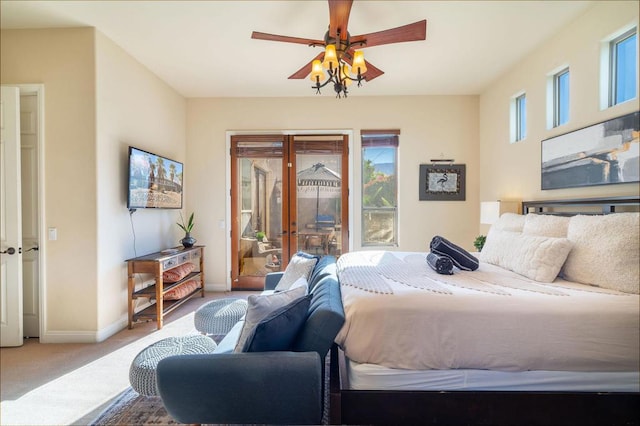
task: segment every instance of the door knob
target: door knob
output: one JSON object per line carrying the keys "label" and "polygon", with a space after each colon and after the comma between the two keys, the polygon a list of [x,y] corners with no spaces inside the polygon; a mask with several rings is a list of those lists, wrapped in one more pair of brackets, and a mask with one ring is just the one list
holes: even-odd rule
{"label": "door knob", "polygon": [[1,254],[7,254],[12,255],[16,252],[15,248],[11,247],[8,248],[8,249],[1,252],[0,253]]}

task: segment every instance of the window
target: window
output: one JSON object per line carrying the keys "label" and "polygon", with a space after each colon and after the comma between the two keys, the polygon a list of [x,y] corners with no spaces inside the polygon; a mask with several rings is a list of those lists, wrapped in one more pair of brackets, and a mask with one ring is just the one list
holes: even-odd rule
{"label": "window", "polygon": [[553,128],[567,123],[569,118],[569,69],[567,68],[553,76],[553,110],[554,114],[553,119]]}
{"label": "window", "polygon": [[523,93],[512,98],[511,105],[511,133],[510,142],[512,143],[520,141],[526,138],[526,94]]}
{"label": "window", "polygon": [[383,131],[369,130],[361,130],[362,159],[362,246],[398,246],[397,232],[398,213],[397,192],[397,157],[399,142],[399,130],[387,130]]}
{"label": "window", "polygon": [[609,106],[613,106],[636,97],[637,66],[637,28],[633,29],[612,40],[609,49],[610,57],[609,61],[610,67],[610,71]]}

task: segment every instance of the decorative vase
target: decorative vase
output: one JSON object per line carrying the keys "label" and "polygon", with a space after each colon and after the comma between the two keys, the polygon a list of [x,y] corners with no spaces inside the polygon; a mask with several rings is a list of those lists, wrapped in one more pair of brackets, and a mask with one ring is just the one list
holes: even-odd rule
{"label": "decorative vase", "polygon": [[186,248],[191,248],[196,243],[196,239],[191,236],[189,232],[187,232],[184,238],[180,240],[180,243]]}

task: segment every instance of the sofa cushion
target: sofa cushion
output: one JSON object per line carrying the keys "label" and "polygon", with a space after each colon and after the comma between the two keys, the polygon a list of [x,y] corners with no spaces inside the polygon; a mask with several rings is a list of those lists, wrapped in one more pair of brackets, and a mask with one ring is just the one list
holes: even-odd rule
{"label": "sofa cushion", "polygon": [[303,327],[293,343],[293,350],[299,352],[316,351],[323,360],[345,321],[345,317],[341,297],[340,286],[337,279],[337,275],[333,274],[324,277],[317,283],[313,290],[307,318]]}
{"label": "sofa cushion", "polygon": [[253,332],[247,339],[242,352],[291,351],[292,344],[296,336],[304,324],[306,319],[311,298],[311,294],[297,299],[282,307],[274,311],[258,323]]}
{"label": "sofa cushion", "polygon": [[282,277],[275,288],[276,291],[281,291],[289,289],[290,287],[298,278],[303,277],[308,280],[314,267],[318,261],[318,256],[313,256],[303,252],[298,252],[293,256],[288,264]]}
{"label": "sofa cushion", "polygon": [[640,268],[640,213],[616,213],[615,214],[590,216],[580,215],[571,218],[568,229],[568,238],[574,246],[566,261],[561,273],[567,280],[583,283],[634,294],[639,294]]}
{"label": "sofa cushion", "polygon": [[261,320],[265,318],[274,311],[305,295],[307,290],[303,287],[299,287],[294,289],[275,293],[267,295],[250,295],[247,300],[248,306],[243,327],[239,338],[235,347],[235,352],[241,352],[247,340]]}
{"label": "sofa cushion", "polygon": [[311,274],[308,280],[309,288],[309,292],[312,292],[317,283],[323,278],[328,275],[332,275],[337,276],[336,260],[334,256],[330,255],[322,256],[313,269]]}

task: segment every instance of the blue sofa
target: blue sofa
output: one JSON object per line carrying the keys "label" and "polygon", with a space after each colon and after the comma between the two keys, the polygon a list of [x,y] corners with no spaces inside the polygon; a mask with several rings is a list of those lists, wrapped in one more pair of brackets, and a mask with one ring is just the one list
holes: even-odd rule
{"label": "blue sofa", "polygon": [[[181,423],[265,424],[321,424],[324,400],[325,358],[344,322],[344,313],[336,270],[335,257],[326,255],[318,261],[309,278],[309,291],[312,295],[307,318],[301,331],[297,334],[292,351],[270,352],[235,353],[233,349],[242,329],[242,322],[238,323],[220,343],[213,354],[172,356],[160,361],[157,368],[157,384],[160,395],[169,414]],[[266,292],[274,289],[283,273],[272,273],[267,275],[265,286]]]}

